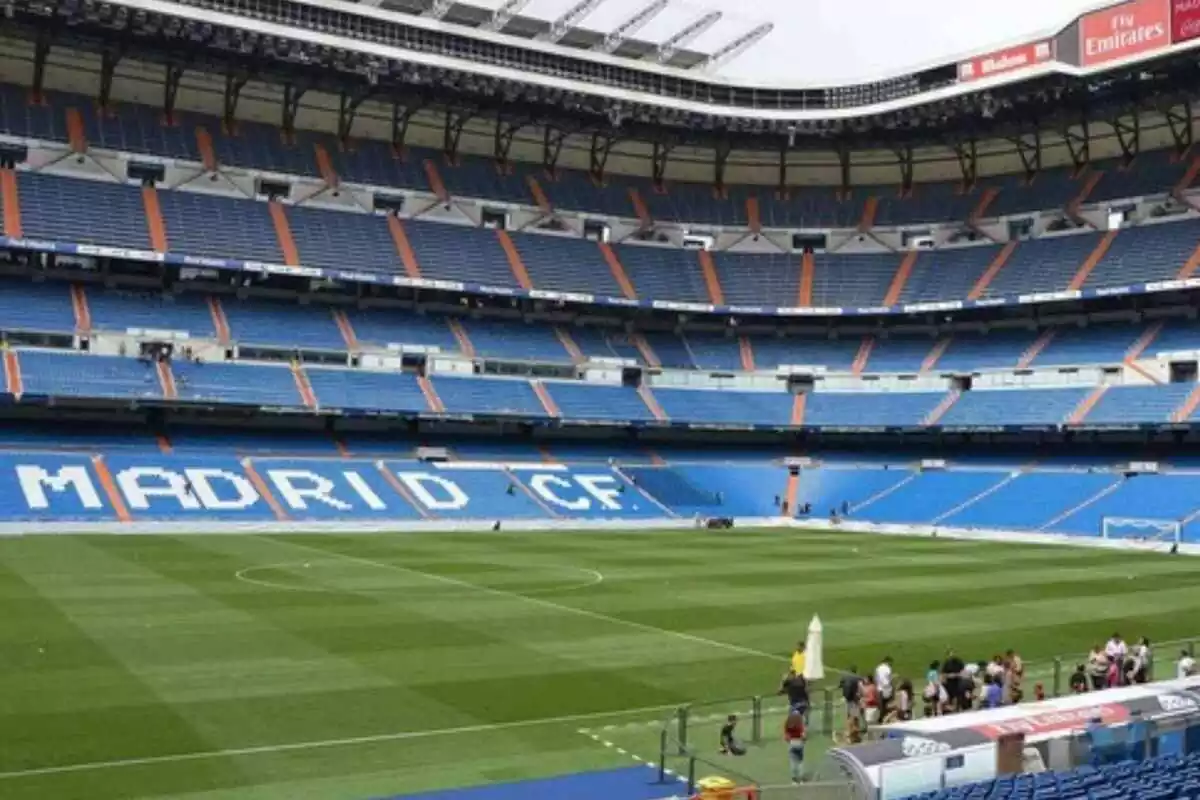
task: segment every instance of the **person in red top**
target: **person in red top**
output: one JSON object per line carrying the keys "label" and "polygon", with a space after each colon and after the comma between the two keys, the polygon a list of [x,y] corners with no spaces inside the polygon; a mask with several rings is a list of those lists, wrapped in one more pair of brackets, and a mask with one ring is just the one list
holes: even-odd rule
{"label": "person in red top", "polygon": [[803,713],[791,709],[784,723],[784,739],[788,746],[790,770],[793,783],[800,783],[803,779],[804,748],[806,736]]}
{"label": "person in red top", "polygon": [[880,700],[878,688],[872,677],[868,676],[864,680],[862,696],[865,720],[868,727],[878,724],[880,721]]}

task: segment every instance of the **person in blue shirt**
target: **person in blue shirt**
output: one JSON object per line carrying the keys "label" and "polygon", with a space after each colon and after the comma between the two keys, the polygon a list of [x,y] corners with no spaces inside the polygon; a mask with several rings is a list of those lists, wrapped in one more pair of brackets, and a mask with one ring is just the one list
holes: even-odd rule
{"label": "person in blue shirt", "polygon": [[993,676],[985,674],[984,679],[985,685],[983,699],[983,707],[988,708],[996,708],[1000,706],[1002,701],[1003,689],[1002,683],[993,678]]}

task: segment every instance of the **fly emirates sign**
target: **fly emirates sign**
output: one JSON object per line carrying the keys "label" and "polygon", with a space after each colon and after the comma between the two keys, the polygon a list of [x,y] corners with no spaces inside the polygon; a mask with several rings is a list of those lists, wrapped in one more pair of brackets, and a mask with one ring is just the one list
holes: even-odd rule
{"label": "fly emirates sign", "polygon": [[1172,0],[1171,16],[1172,36],[1172,42],[1176,43],[1186,41],[1200,37],[1200,0]]}
{"label": "fly emirates sign", "polygon": [[1083,16],[1079,24],[1081,65],[1087,67],[1099,65],[1150,52],[1168,45],[1170,41],[1171,0],[1135,0]]}

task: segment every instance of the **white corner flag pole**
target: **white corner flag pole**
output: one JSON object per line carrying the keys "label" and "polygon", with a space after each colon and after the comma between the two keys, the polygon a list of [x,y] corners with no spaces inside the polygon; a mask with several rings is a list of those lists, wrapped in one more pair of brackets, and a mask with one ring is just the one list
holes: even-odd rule
{"label": "white corner flag pole", "polygon": [[818,616],[814,615],[808,629],[805,650],[805,659],[804,678],[809,681],[820,680],[825,677],[823,658],[823,631],[822,624]]}

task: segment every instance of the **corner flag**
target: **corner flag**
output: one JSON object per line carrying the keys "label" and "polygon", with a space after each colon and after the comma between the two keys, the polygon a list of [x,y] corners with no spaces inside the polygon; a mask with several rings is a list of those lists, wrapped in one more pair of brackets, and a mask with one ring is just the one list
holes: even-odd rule
{"label": "corner flag", "polygon": [[820,680],[825,677],[823,662],[823,631],[822,624],[818,616],[814,615],[808,629],[805,648],[806,657],[804,671],[804,678],[809,681]]}

